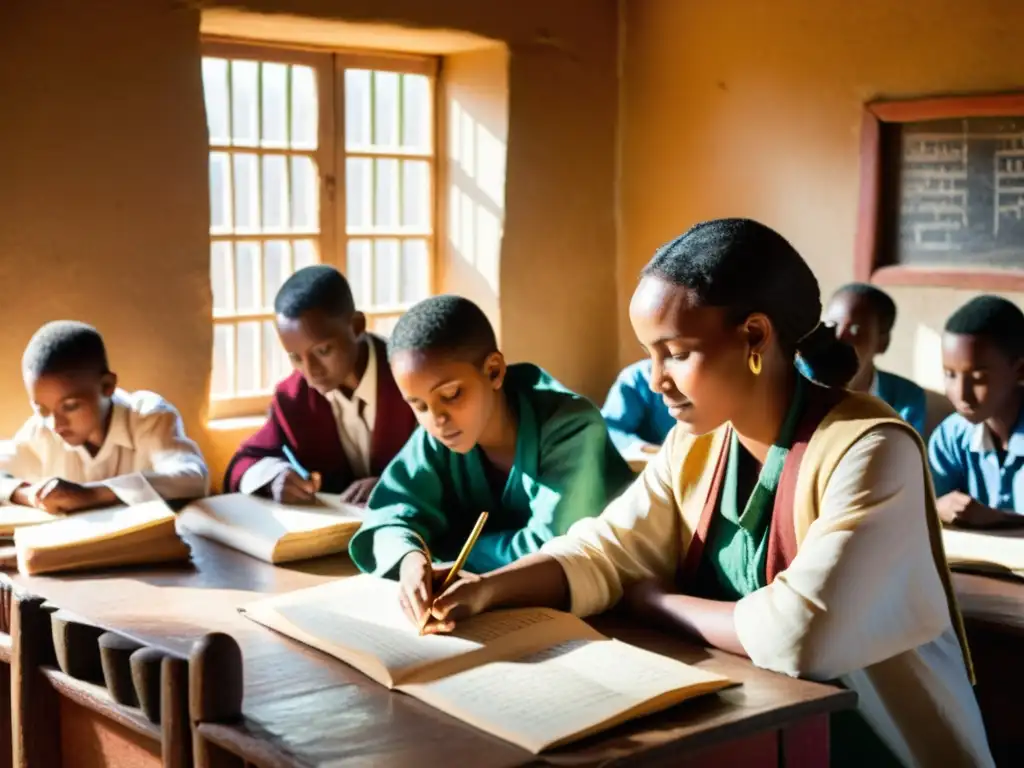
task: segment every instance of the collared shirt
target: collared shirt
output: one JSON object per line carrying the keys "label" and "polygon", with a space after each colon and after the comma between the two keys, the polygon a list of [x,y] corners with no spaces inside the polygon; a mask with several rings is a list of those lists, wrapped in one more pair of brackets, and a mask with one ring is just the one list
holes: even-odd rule
{"label": "collared shirt", "polygon": [[988,427],[984,424],[972,424],[958,414],[952,414],[941,423],[929,440],[928,454],[936,495],[941,496],[954,491],[962,491],[986,506],[1024,515],[1024,448],[1024,408],[1021,413],[1010,436],[1005,454],[1000,451]]}
{"label": "collared shirt", "polygon": [[633,364],[622,370],[609,391],[602,412],[615,446],[625,455],[637,443],[661,445],[676,422],[669,412],[660,394],[651,390],[652,362],[648,359]]}
{"label": "collared shirt", "polygon": [[346,397],[341,390],[334,390],[326,395],[334,413],[343,450],[356,476],[364,477],[369,475],[370,459],[370,445],[376,416],[378,371],[374,343],[368,343],[368,356],[364,374],[350,397]]}
{"label": "collared shirt", "polygon": [[[376,419],[378,382],[378,363],[374,342],[367,340],[368,356],[365,370],[351,397],[347,397],[339,390],[331,391],[325,396],[331,406],[342,448],[355,476],[360,478],[370,476],[370,451],[373,431]],[[269,484],[281,471],[290,467],[286,461],[275,457],[267,457],[257,462],[244,473],[239,484],[239,490],[243,493],[253,493]]]}
{"label": "collared shirt", "polygon": [[83,447],[70,446],[48,427],[42,417],[35,413],[11,439],[0,443],[0,497],[5,502],[19,486],[55,477],[81,484],[101,484],[110,488],[124,504],[132,504],[150,500],[154,491],[165,499],[185,499],[205,496],[208,491],[208,471],[198,446],[186,437],[180,416],[175,408],[155,393],[143,391],[131,393],[117,389],[111,399],[112,411],[106,437],[95,457]]}

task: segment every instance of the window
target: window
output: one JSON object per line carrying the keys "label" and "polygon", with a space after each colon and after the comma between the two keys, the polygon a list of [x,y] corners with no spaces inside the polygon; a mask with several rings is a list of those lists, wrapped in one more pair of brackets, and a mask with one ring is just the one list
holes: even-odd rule
{"label": "window", "polygon": [[276,382],[287,375],[291,368],[275,334],[273,298],[285,279],[301,267],[320,262],[335,265],[347,275],[358,306],[366,312],[371,329],[386,334],[406,307],[432,293],[434,254],[434,59],[368,54],[331,54],[208,42],[202,64],[210,149],[211,276],[214,330],[211,417],[226,417],[261,413]]}

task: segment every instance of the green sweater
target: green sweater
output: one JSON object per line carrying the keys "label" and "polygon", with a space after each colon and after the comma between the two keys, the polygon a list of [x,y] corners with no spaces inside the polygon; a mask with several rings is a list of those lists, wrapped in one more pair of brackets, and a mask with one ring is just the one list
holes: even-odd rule
{"label": "green sweater", "polygon": [[465,566],[476,574],[490,571],[538,550],[547,540],[565,533],[572,524],[583,517],[597,516],[634,476],[612,443],[600,411],[588,400],[570,391],[535,364],[510,365],[503,386],[519,424],[514,463],[499,499],[487,479],[482,450],[478,446],[465,455],[452,452],[420,427],[388,466],[370,498],[364,523],[349,544],[352,560],[364,572],[395,578],[402,557],[427,545],[436,562],[454,561],[481,511],[488,511],[489,519]]}

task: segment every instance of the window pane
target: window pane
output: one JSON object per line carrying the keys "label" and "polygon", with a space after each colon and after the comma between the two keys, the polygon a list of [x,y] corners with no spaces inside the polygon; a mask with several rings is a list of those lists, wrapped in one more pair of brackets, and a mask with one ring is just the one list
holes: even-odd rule
{"label": "window pane", "polygon": [[287,131],[288,113],[288,65],[268,62],[262,64],[262,130],[261,137],[263,146],[274,147],[286,147],[288,143]]}
{"label": "window pane", "polygon": [[231,242],[217,241],[211,244],[211,283],[213,298],[213,313],[223,313],[230,312],[233,308],[233,276],[232,263],[233,255]]}
{"label": "window pane", "polygon": [[259,311],[261,306],[260,277],[260,244],[252,242],[238,242],[236,246],[235,277],[237,311],[242,312],[250,312]]}
{"label": "window pane", "polygon": [[315,241],[309,240],[297,240],[293,242],[293,249],[294,271],[318,263],[317,249]]}
{"label": "window pane", "polygon": [[212,369],[211,394],[215,396],[225,396],[233,394],[234,338],[234,325],[218,324],[214,326],[213,364]]}
{"label": "window pane", "polygon": [[289,250],[289,245],[288,241],[272,240],[264,242],[263,306],[272,312],[275,297],[281,286],[291,273],[289,266],[290,257]]}
{"label": "window pane", "polygon": [[243,146],[256,146],[258,138],[257,90],[258,76],[258,62],[235,60],[231,62],[231,76],[232,121],[231,128],[233,144]]}
{"label": "window pane", "polygon": [[234,167],[235,215],[235,232],[254,232],[259,230],[259,185],[258,160],[257,155],[248,153],[238,153],[233,155]]}
{"label": "window pane", "polygon": [[348,241],[347,250],[347,262],[345,273],[353,294],[354,301],[357,308],[370,305],[371,255],[371,242],[367,240],[352,239]]}
{"label": "window pane", "polygon": [[297,156],[291,158],[292,229],[305,232],[319,232],[319,179],[317,169],[313,160],[308,157]]}
{"label": "window pane", "polygon": [[209,157],[211,232],[215,234],[223,234],[231,231],[232,223],[230,156],[226,153],[220,152],[211,152]]}
{"label": "window pane", "polygon": [[350,148],[365,147],[371,143],[371,104],[370,87],[371,73],[367,70],[350,69],[345,71],[345,124],[346,146]]}
{"label": "window pane", "polygon": [[373,78],[374,82],[373,99],[374,110],[373,141],[374,146],[391,148],[399,145],[399,88],[400,74],[392,72],[375,71]]}
{"label": "window pane", "polygon": [[372,165],[373,161],[366,158],[351,158],[346,159],[346,223],[349,228],[364,228],[372,225]]}
{"label": "window pane", "polygon": [[262,325],[263,331],[263,353],[262,368],[263,372],[262,389],[267,390],[272,389],[276,384],[288,375],[290,367],[286,356],[278,338],[274,321],[264,321]]}
{"label": "window pane", "polygon": [[373,299],[372,304],[377,306],[397,304],[399,300],[398,291],[398,281],[400,265],[400,258],[399,241],[395,239],[380,239],[375,242],[373,281]]}
{"label": "window pane", "polygon": [[228,103],[228,64],[226,60],[206,57],[202,62],[203,85],[209,136],[210,142],[214,144],[225,144],[229,142],[230,138]]}
{"label": "window pane", "polygon": [[407,240],[402,243],[402,260],[400,278],[400,299],[403,304],[409,304],[417,302],[429,296],[429,251],[426,240],[416,240]]}
{"label": "window pane", "polygon": [[402,146],[407,149],[429,152],[431,145],[431,134],[432,120],[430,98],[430,79],[424,75],[406,74],[402,76]]}
{"label": "window pane", "polygon": [[289,199],[287,165],[287,157],[280,155],[266,155],[262,157],[263,166],[262,183],[263,199],[262,203],[263,225],[264,231],[282,231],[287,229],[289,225]]}
{"label": "window pane", "polygon": [[256,321],[248,321],[237,324],[237,381],[236,385],[238,393],[259,391],[261,382],[261,360],[260,356],[261,338],[261,323]]}
{"label": "window pane", "polygon": [[316,76],[312,68],[304,66],[291,66],[292,81],[291,100],[292,105],[291,146],[296,149],[316,149],[318,145],[318,106]]}
{"label": "window pane", "polygon": [[427,231],[431,230],[431,220],[430,167],[427,161],[402,161],[403,178],[402,183],[402,226]]}
{"label": "window pane", "polygon": [[395,159],[377,159],[376,162],[374,225],[380,227],[396,228],[399,224],[399,161]]}

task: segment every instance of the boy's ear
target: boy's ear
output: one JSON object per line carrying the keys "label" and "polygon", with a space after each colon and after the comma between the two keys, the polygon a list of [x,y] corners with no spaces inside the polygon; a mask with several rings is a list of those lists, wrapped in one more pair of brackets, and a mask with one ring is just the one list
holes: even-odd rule
{"label": "boy's ear", "polygon": [[496,351],[490,354],[485,360],[483,366],[483,372],[488,379],[493,389],[497,390],[502,387],[507,367],[506,363],[502,354]]}
{"label": "boy's ear", "polygon": [[1020,358],[1015,362],[1014,368],[1016,376],[1016,380],[1019,384],[1024,385],[1024,358]]}
{"label": "boy's ear", "polygon": [[889,348],[891,341],[891,332],[885,332],[879,335],[878,354],[884,354]]}
{"label": "boy's ear", "polygon": [[101,391],[104,397],[109,398],[113,395],[117,387],[118,378],[115,372],[106,372],[101,378]]}
{"label": "boy's ear", "polygon": [[361,311],[356,311],[352,314],[350,322],[354,337],[358,338],[366,332],[366,317]]}

